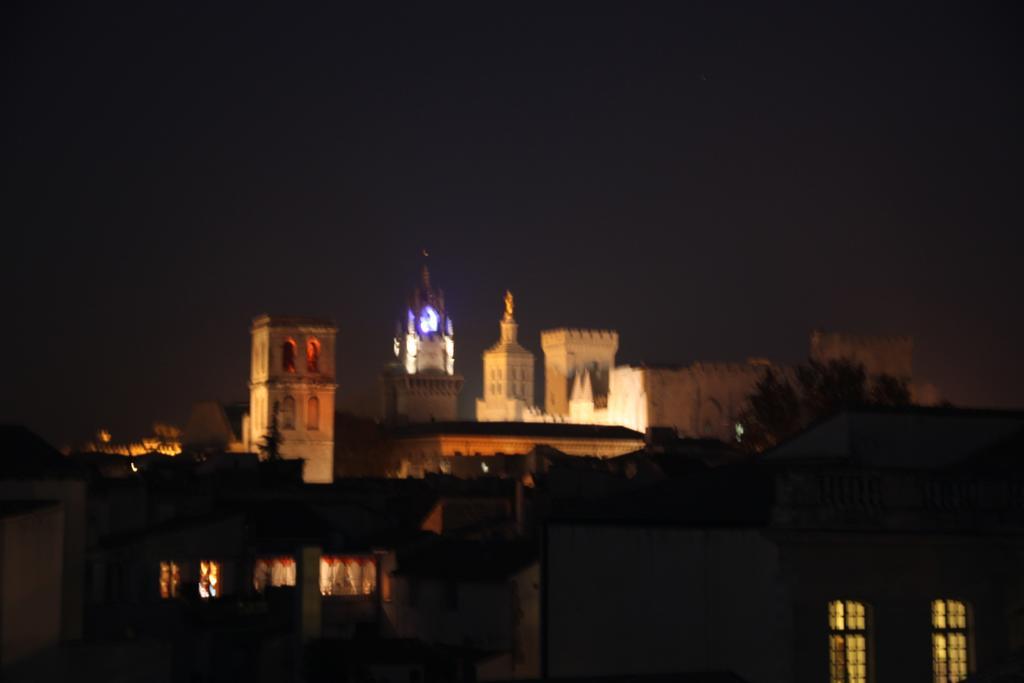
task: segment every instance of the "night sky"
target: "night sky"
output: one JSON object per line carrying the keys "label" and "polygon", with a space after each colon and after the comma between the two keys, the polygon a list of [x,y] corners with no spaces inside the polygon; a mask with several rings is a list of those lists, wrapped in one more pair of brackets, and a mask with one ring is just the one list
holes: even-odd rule
{"label": "night sky", "polygon": [[427,247],[434,281],[444,289],[456,332],[456,368],[467,377],[460,408],[467,418],[481,389],[480,353],[497,338],[505,287],[515,292],[521,341],[540,356],[539,330],[555,326],[608,327],[621,332],[620,362],[685,363],[761,356],[791,363],[805,358],[811,328],[916,337],[915,373],[959,405],[1024,407],[1022,136],[1022,26],[1019,3],[915,3],[916,9],[846,2],[844,9],[725,3],[620,4],[420,3],[412,8],[363,12],[343,3],[227,6],[6,3],[0,25],[3,76],[2,191],[4,324],[0,419],[25,423],[58,445],[86,438],[100,425],[123,437],[143,435],[156,420],[183,424],[193,401],[247,399],[249,321],[261,312],[325,315],[339,323],[339,405],[364,411],[376,406],[375,375],[390,357],[391,337]]}

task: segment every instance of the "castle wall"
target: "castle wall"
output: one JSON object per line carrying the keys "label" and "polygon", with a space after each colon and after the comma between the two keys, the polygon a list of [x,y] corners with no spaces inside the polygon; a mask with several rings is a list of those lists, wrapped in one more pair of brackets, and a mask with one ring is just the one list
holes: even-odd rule
{"label": "castle wall", "polygon": [[912,380],[913,338],[906,336],[895,336],[891,337],[855,335],[846,333],[813,330],[810,340],[810,359],[819,362],[828,362],[833,360],[846,359],[862,364],[869,376],[886,374],[908,382]]}
{"label": "castle wall", "polygon": [[645,369],[631,366],[622,366],[611,369],[610,377],[610,390],[607,417],[607,424],[620,425],[643,433],[649,425],[648,409],[649,409],[645,378]]}
{"label": "castle wall", "polygon": [[735,423],[745,408],[747,398],[753,391],[768,366],[760,363],[697,363],[683,368],[641,368],[647,399],[647,427],[674,427],[680,436],[695,438],[716,438],[727,442],[735,439]]}

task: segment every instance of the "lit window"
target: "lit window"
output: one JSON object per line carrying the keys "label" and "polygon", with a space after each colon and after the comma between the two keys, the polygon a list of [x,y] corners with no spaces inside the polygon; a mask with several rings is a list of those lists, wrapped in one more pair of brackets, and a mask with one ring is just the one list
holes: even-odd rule
{"label": "lit window", "polygon": [[319,341],[314,338],[307,339],[306,352],[306,368],[308,373],[315,373],[319,372],[319,361],[321,345]]}
{"label": "lit window", "polygon": [[941,599],[932,602],[932,641],[934,682],[939,683],[954,683],[966,679],[968,671],[968,620],[966,603],[957,600]]}
{"label": "lit window", "polygon": [[295,357],[296,353],[296,344],[294,340],[288,339],[282,344],[282,368],[284,372],[295,373],[296,371]]}
{"label": "lit window", "polygon": [[347,596],[370,595],[376,590],[376,567],[374,559],[334,556],[322,556],[320,568],[320,585],[322,595]]}
{"label": "lit window", "polygon": [[253,584],[256,591],[262,593],[267,586],[277,587],[282,586],[294,586],[296,582],[296,565],[294,559],[289,556],[257,558],[254,564],[253,579]]}
{"label": "lit window", "polygon": [[311,396],[307,402],[307,430],[314,431],[319,430],[319,399],[315,396]]}
{"label": "lit window", "polygon": [[848,600],[837,600],[828,604],[829,633],[830,677],[831,683],[867,683],[867,623],[864,603]]}
{"label": "lit window", "polygon": [[180,581],[180,571],[179,566],[176,562],[171,561],[167,562],[160,562],[160,573],[159,580],[160,598],[165,599],[175,598],[179,596]]}
{"label": "lit window", "polygon": [[391,582],[390,572],[382,572],[381,581],[381,595],[384,602],[391,602],[392,599]]}
{"label": "lit window", "polygon": [[220,580],[221,570],[221,564],[218,562],[205,560],[200,562],[200,574],[198,586],[200,597],[204,599],[217,598],[221,597],[221,584]]}
{"label": "lit window", "polygon": [[281,410],[281,428],[287,430],[291,430],[295,428],[295,403],[294,398],[290,396],[286,396],[283,400]]}

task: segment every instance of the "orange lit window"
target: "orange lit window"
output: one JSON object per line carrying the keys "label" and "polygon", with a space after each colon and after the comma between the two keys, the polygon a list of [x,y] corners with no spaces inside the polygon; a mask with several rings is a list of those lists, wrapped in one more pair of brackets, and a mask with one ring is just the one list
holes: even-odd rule
{"label": "orange lit window", "polygon": [[319,372],[319,362],[321,346],[319,341],[314,338],[307,339],[306,352],[306,368],[308,373],[315,373]]}
{"label": "orange lit window", "polygon": [[180,581],[180,570],[178,564],[172,561],[160,562],[160,573],[159,580],[160,598],[165,599],[175,598],[179,596]]}
{"label": "orange lit window", "polygon": [[282,370],[289,373],[296,373],[296,344],[294,340],[289,339],[284,342],[282,346]]}
{"label": "orange lit window", "polygon": [[955,683],[966,679],[968,671],[968,622],[967,607],[964,602],[948,599],[932,601],[932,629],[933,671],[935,683]]}
{"label": "orange lit window", "polygon": [[348,596],[369,595],[373,594],[376,588],[376,565],[374,560],[370,558],[347,557],[337,556],[321,556],[320,581],[322,595]]}
{"label": "orange lit window", "polygon": [[837,600],[828,603],[830,671],[830,683],[866,683],[868,679],[867,622],[866,610],[863,603],[850,600]]}
{"label": "orange lit window", "polygon": [[294,398],[290,396],[286,396],[282,401],[281,412],[281,428],[287,430],[291,430],[295,428],[295,403]]}
{"label": "orange lit window", "polygon": [[320,418],[319,413],[319,399],[315,396],[311,396],[307,402],[307,430],[314,431],[319,430],[319,422]]}
{"label": "orange lit window", "polygon": [[381,597],[386,602],[391,602],[392,600],[391,577],[389,572],[383,571],[381,577]]}
{"label": "orange lit window", "polygon": [[200,574],[198,586],[200,597],[204,599],[217,598],[221,597],[221,563],[214,561],[205,560],[200,562]]}
{"label": "orange lit window", "polygon": [[296,582],[296,564],[294,558],[287,556],[257,558],[254,564],[253,583],[256,591],[262,593],[267,586],[277,587],[282,586],[294,586]]}

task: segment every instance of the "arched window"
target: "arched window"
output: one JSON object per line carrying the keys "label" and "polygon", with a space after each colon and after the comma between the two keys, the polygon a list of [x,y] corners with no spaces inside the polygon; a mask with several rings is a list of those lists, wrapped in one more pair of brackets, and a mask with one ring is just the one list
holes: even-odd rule
{"label": "arched window", "polygon": [[315,431],[319,429],[319,399],[315,396],[310,396],[307,402],[307,430]]}
{"label": "arched window", "polygon": [[315,338],[308,338],[306,346],[306,371],[312,373],[319,373],[319,361],[321,346],[319,341]]}
{"label": "arched window", "polygon": [[295,357],[296,353],[296,344],[294,340],[288,339],[282,345],[282,370],[289,373],[295,373],[296,371]]}
{"label": "arched window", "polygon": [[295,428],[295,403],[294,398],[290,396],[286,396],[282,402],[281,411],[281,415],[282,429],[290,430]]}

